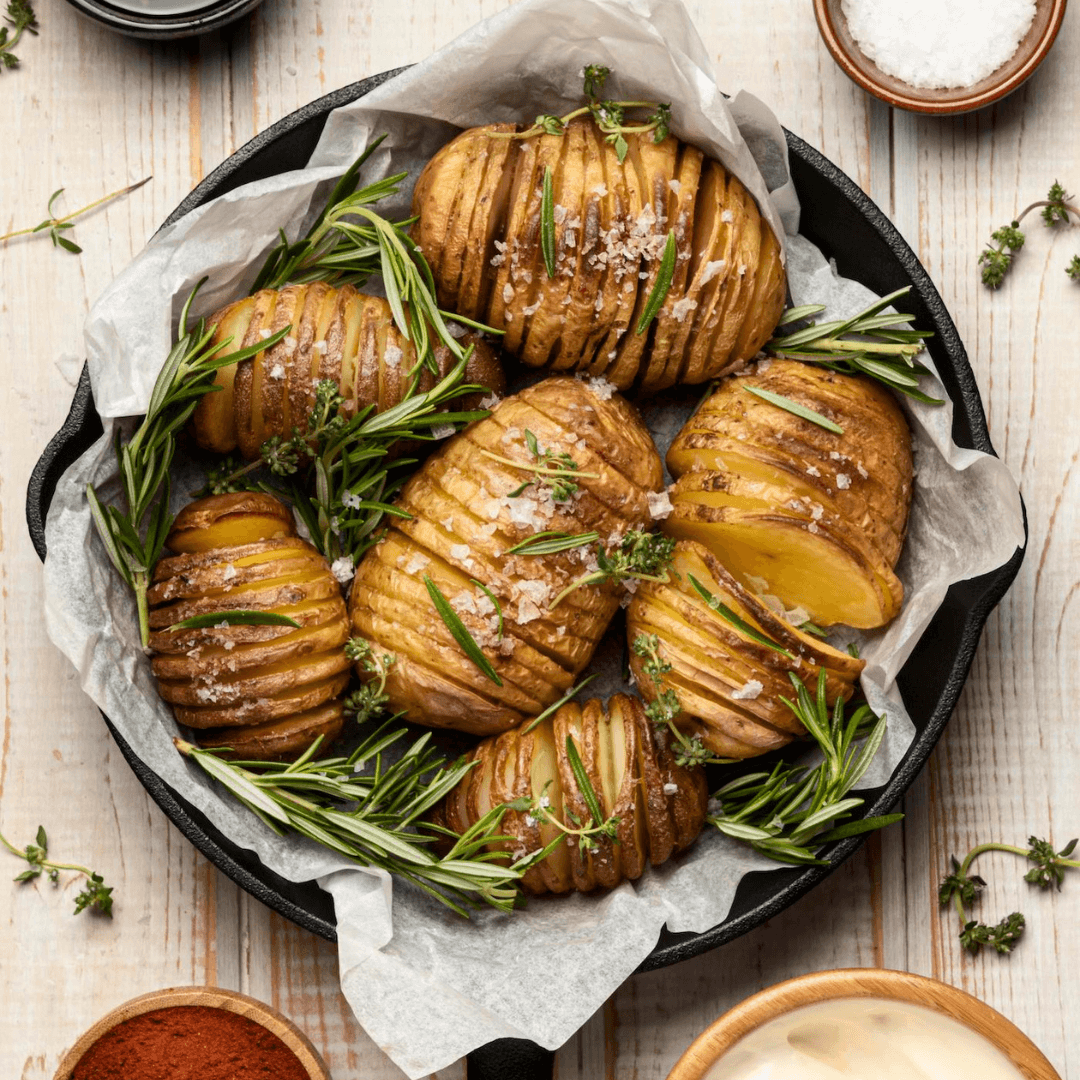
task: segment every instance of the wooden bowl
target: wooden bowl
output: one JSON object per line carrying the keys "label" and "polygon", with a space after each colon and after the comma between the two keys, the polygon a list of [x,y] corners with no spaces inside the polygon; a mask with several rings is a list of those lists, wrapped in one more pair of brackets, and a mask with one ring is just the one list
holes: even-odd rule
{"label": "wooden bowl", "polygon": [[747,999],[723,1015],[699,1036],[674,1066],[666,1080],[699,1080],[734,1044],[761,1025],[801,1007],[825,1000],[874,997],[924,1006],[960,1022],[998,1048],[1028,1080],[1062,1080],[1048,1060],[1017,1027],[987,1005],[963,991],[933,979],[903,972],[880,969],[843,969],[810,974],[775,985]]}
{"label": "wooden bowl", "polygon": [[813,0],[820,33],[835,61],[850,78],[864,89],[892,106],[912,111],[933,114],[955,114],[982,108],[1006,96],[1029,78],[1048,53],[1059,31],[1065,12],[1067,0],[1036,0],[1036,13],[1032,24],[1011,59],[986,78],[970,87],[946,89],[917,88],[884,72],[859,49],[851,35],[839,0]]}
{"label": "wooden bowl", "polygon": [[135,998],[119,1006],[103,1017],[84,1033],[62,1060],[53,1080],[68,1080],[79,1061],[94,1043],[119,1023],[152,1011],[178,1006],[199,1006],[223,1009],[255,1022],[279,1038],[295,1055],[312,1080],[332,1080],[327,1067],[309,1040],[292,1021],[274,1009],[252,998],[233,991],[211,987],[181,987],[156,991]]}

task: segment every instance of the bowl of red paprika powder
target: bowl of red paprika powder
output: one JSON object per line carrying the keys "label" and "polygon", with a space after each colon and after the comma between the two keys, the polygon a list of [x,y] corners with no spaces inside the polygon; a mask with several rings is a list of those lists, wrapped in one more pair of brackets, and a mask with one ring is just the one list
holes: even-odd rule
{"label": "bowl of red paprika powder", "polygon": [[310,1041],[287,1017],[257,1000],[232,991],[210,987],[181,987],[152,992],[126,1002],[95,1023],[66,1054],[53,1080],[275,1080],[331,1080],[329,1071]]}

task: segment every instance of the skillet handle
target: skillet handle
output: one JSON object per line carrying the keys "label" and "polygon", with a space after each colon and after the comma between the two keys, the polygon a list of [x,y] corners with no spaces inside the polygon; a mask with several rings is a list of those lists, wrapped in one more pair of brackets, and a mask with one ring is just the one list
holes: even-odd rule
{"label": "skillet handle", "polygon": [[528,1040],[506,1038],[493,1041],[476,1049],[466,1057],[466,1080],[553,1080],[555,1051],[549,1051]]}

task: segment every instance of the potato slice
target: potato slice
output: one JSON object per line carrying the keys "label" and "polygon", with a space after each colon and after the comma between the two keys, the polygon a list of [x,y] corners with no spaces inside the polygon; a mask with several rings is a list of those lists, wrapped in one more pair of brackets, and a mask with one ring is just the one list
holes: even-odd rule
{"label": "potato slice", "polygon": [[322,737],[321,746],[328,746],[341,732],[344,722],[343,705],[336,699],[287,718],[239,727],[201,730],[196,733],[196,741],[200,747],[231,751],[221,756],[245,760],[286,761],[294,759],[307,750],[317,738]]}

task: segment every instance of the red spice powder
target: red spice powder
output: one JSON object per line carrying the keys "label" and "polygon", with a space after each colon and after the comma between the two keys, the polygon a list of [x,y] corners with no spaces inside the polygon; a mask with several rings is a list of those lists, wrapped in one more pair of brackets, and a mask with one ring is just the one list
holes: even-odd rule
{"label": "red spice powder", "polygon": [[222,1009],[202,1006],[172,1006],[137,1016],[118,1024],[90,1047],[73,1070],[72,1080],[272,1080],[308,1080],[308,1073],[293,1052],[278,1037],[250,1019]]}

